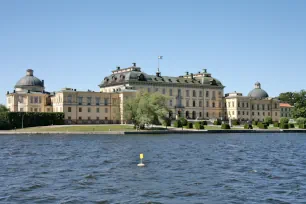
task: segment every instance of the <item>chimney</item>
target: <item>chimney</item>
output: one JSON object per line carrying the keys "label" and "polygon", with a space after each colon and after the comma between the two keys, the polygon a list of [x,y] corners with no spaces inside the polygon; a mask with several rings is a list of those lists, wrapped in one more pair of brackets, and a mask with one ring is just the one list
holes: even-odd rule
{"label": "chimney", "polygon": [[26,71],[26,75],[29,76],[33,76],[33,72],[35,72],[31,69],[29,69]]}
{"label": "chimney", "polygon": [[15,89],[13,92],[14,93],[16,93]]}
{"label": "chimney", "polygon": [[118,69],[116,70],[120,70],[120,66],[115,67]]}
{"label": "chimney", "polygon": [[44,80],[42,80],[42,86],[44,86]]}
{"label": "chimney", "polygon": [[161,73],[160,72],[156,72],[156,76],[159,77],[161,77]]}
{"label": "chimney", "polygon": [[191,75],[191,79],[194,79],[193,74],[194,73],[189,74]]}
{"label": "chimney", "polygon": [[[30,90],[28,90],[28,93],[30,93]],[[14,90],[14,92],[15,92],[15,91]]]}
{"label": "chimney", "polygon": [[7,91],[7,94],[9,94],[9,91]]}
{"label": "chimney", "polygon": [[187,70],[186,75],[189,75],[189,72]]}
{"label": "chimney", "polygon": [[136,62],[132,63],[134,67],[136,67],[136,63],[134,63]]}
{"label": "chimney", "polygon": [[203,69],[203,73],[207,73],[207,69]]}

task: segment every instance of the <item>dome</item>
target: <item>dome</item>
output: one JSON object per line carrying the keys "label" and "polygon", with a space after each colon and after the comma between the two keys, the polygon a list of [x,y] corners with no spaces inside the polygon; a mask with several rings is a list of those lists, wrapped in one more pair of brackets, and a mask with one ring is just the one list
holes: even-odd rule
{"label": "dome", "polygon": [[255,88],[251,91],[249,92],[248,97],[256,98],[258,99],[265,98],[269,97],[268,93],[265,90],[261,89],[261,84],[258,82],[255,83]]}
{"label": "dome", "polygon": [[15,88],[19,90],[24,90],[37,91],[39,92],[44,90],[44,82],[37,78],[38,77],[33,76],[33,70],[29,69],[28,69],[26,73],[26,76],[23,77],[16,83]]}

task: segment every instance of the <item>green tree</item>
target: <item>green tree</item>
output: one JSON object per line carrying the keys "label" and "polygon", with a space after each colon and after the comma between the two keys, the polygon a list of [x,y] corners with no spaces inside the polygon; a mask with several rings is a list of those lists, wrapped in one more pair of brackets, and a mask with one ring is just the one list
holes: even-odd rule
{"label": "green tree", "polygon": [[0,104],[0,112],[9,112],[9,109],[4,105]]}
{"label": "green tree", "polygon": [[281,117],[280,120],[280,124],[288,124],[289,123],[289,119],[285,117]]}
{"label": "green tree", "polygon": [[135,126],[136,127],[144,127],[145,125],[149,125],[156,124],[157,122],[161,123],[166,120],[166,117],[169,112],[167,106],[167,98],[161,94],[157,93],[150,94],[146,92],[140,92],[135,96],[137,97],[127,100],[124,104],[124,116],[125,120],[131,121]]}
{"label": "green tree", "polygon": [[293,118],[297,118],[302,117],[306,118],[306,91],[304,90],[302,90],[298,93],[296,93],[295,98],[295,103],[293,104],[294,106],[292,110],[292,114]]}
{"label": "green tree", "polygon": [[279,95],[279,99],[281,102],[288,103],[291,105],[294,105],[295,101],[296,103],[296,98],[298,93],[294,92],[284,92],[286,93],[282,93]]}

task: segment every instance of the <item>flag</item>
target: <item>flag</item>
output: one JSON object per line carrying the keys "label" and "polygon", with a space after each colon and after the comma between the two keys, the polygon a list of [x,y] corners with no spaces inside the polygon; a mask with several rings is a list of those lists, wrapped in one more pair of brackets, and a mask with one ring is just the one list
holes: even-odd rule
{"label": "flag", "polygon": [[163,56],[158,56],[158,59],[163,59]]}

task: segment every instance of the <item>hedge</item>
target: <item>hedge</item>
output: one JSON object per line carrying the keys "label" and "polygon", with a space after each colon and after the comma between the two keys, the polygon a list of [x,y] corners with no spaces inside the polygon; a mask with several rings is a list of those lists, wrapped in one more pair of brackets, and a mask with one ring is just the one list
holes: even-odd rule
{"label": "hedge", "polygon": [[301,129],[306,129],[306,124],[300,124],[299,127]]}
{"label": "hedge", "polygon": [[166,126],[171,126],[171,119],[170,118],[166,118],[162,121],[162,125],[168,127]]}
{"label": "hedge", "polygon": [[229,125],[230,124],[222,124],[221,127],[221,129],[231,129]]}
{"label": "hedge", "polygon": [[281,129],[288,129],[289,127],[288,123],[281,123],[279,127]]}
{"label": "hedge", "polygon": [[287,123],[288,124],[289,123],[289,119],[285,117],[281,117],[283,118],[280,118],[280,123],[283,124]]}
{"label": "hedge", "polygon": [[291,123],[287,124],[289,125],[289,128],[295,128],[295,125]]}
{"label": "hedge", "polygon": [[193,129],[193,123],[189,122],[188,122],[186,126],[187,129]]}
{"label": "hedge", "polygon": [[279,127],[280,124],[278,122],[274,122],[273,125],[275,127]]}
{"label": "hedge", "polygon": [[207,121],[201,121],[201,124],[204,125],[202,126],[207,125]]}
{"label": "hedge", "polygon": [[240,124],[238,120],[232,120],[232,125],[236,126]]}
{"label": "hedge", "polygon": [[253,129],[253,126],[248,124],[245,124],[244,127],[244,129]]}
{"label": "hedge", "polygon": [[266,123],[262,123],[261,122],[257,123],[258,128],[263,129],[267,129],[268,125]]}
{"label": "hedge", "polygon": [[221,120],[217,119],[218,120],[215,120],[213,124],[216,125],[221,125]]}
{"label": "hedge", "polygon": [[253,125],[257,126],[258,122],[259,121],[252,121],[252,125]]}
{"label": "hedge", "polygon": [[23,119],[23,126],[24,128],[29,127],[41,126],[56,125],[63,125],[64,123],[64,113],[51,113],[31,112],[3,112],[5,113],[0,113],[0,129],[3,130],[7,130],[17,128],[22,128],[22,117]]}
{"label": "hedge", "polygon": [[194,127],[195,129],[199,130],[200,129],[204,129],[204,127],[201,122],[195,122]]}
{"label": "hedge", "polygon": [[182,126],[181,121],[180,120],[176,120],[175,122],[174,120],[173,126],[177,128],[183,127]]}

